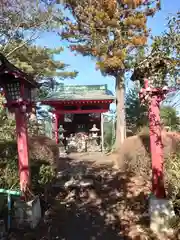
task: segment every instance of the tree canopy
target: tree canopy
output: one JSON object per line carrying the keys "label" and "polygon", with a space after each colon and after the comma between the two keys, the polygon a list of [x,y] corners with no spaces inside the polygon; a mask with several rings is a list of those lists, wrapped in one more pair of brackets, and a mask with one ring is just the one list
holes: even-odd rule
{"label": "tree canopy", "polygon": [[58,77],[59,79],[63,80],[69,77],[73,78],[77,75],[77,71],[68,71],[68,65],[59,60],[54,60],[54,55],[60,55],[63,50],[62,47],[52,49],[45,47],[36,45],[35,40],[39,37],[42,32],[53,31],[56,25],[54,18],[57,13],[59,14],[59,10],[55,9],[54,4],[48,4],[43,1],[37,1],[37,2],[26,0],[24,1],[20,0],[6,1],[2,0],[0,7],[0,52],[6,56],[10,62],[22,70],[32,75],[36,81],[43,81],[44,84],[41,90],[41,94],[46,95],[45,93],[46,88],[52,88],[55,83],[54,77]]}
{"label": "tree canopy", "polygon": [[180,14],[178,13],[170,18],[169,17],[166,29],[160,36],[155,36],[153,39],[152,45],[148,47],[147,54],[143,57],[141,62],[137,63],[136,64],[134,73],[131,80],[143,80],[144,77],[147,77],[153,81],[156,86],[157,83],[160,87],[165,84],[172,86],[176,86],[177,84],[176,80],[178,79],[180,62],[179,54],[180,50],[180,30],[179,26]]}
{"label": "tree canopy", "polygon": [[177,12],[175,15],[171,16],[167,19],[167,23],[166,30],[159,36],[154,37],[153,40],[152,47],[152,51],[159,51],[169,57],[173,59],[172,64],[171,71],[167,72],[170,74],[175,78],[179,75],[180,59],[180,29],[179,25],[180,19],[180,12]]}
{"label": "tree canopy", "polygon": [[[50,6],[42,3],[42,1],[36,1],[36,2],[28,0],[12,0],[14,1],[6,0],[8,1],[2,0],[0,7],[0,27],[1,31],[0,38],[0,42],[1,50],[6,56],[19,49],[27,43],[30,43],[37,38],[42,31],[52,30],[54,21],[53,20],[53,14],[56,12],[53,5]],[[14,49],[13,47],[9,53],[7,49],[13,42],[17,42]]]}
{"label": "tree canopy", "polygon": [[66,25],[61,33],[62,39],[67,39],[71,44],[70,46],[71,50],[80,53],[85,56],[89,56],[96,57],[97,61],[97,66],[103,73],[115,76],[117,76],[118,72],[131,67],[129,63],[130,57],[131,57],[132,62],[137,53],[134,50],[146,45],[149,34],[149,30],[147,28],[147,16],[154,14],[158,6],[160,5],[152,6],[154,1],[145,1],[143,2],[135,0],[125,1],[121,1],[118,3],[114,0],[106,1],[90,0],[92,1],[84,0],[78,1],[66,0],[64,4],[67,9],[71,12],[73,19],[69,17],[64,17],[63,22]]}

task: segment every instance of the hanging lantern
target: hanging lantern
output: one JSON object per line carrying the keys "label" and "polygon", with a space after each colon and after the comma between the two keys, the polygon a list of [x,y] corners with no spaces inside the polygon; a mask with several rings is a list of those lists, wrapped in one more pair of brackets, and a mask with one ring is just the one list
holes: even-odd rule
{"label": "hanging lantern", "polygon": [[37,88],[38,84],[29,77],[29,76],[18,69],[13,65],[1,54],[0,55],[0,85],[3,89],[4,94],[6,101],[6,106],[11,109],[15,108],[19,105],[25,105],[23,106],[31,105],[34,100],[37,93]]}

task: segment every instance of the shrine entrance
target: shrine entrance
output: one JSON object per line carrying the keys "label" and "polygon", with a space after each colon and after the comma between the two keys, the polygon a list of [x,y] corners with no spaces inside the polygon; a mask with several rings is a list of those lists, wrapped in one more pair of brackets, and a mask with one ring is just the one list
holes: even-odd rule
{"label": "shrine entrance", "polygon": [[69,85],[63,85],[63,88],[61,88],[52,95],[41,102],[44,104],[51,106],[51,111],[53,114],[53,126],[54,124],[53,133],[54,137],[57,143],[67,151],[70,152],[92,152],[103,151],[103,113],[108,112],[110,104],[114,101],[114,97],[112,93],[107,89],[107,85]]}
{"label": "shrine entrance", "polygon": [[64,124],[63,126],[64,128],[64,138],[66,141],[67,150],[71,152],[83,152],[102,151],[102,136],[101,131],[102,133],[103,129],[101,129],[101,114],[97,113],[99,114],[71,114],[72,120],[71,122],[66,122],[67,119],[65,114]]}
{"label": "shrine entrance", "polygon": [[100,125],[101,119],[101,114],[97,113],[99,114],[65,114],[64,117],[64,122],[63,127],[67,130],[65,134],[66,137],[70,135],[70,134],[83,133],[88,133],[93,124],[96,124],[96,126],[99,130],[101,127],[101,123]]}

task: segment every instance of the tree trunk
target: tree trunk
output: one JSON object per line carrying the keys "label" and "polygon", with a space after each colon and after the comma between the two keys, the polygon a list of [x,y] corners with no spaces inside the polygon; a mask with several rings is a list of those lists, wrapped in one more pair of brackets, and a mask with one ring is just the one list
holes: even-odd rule
{"label": "tree trunk", "polygon": [[124,72],[121,72],[116,78],[116,87],[115,85],[116,93],[116,112],[117,116],[116,123],[116,135],[115,146],[115,150],[118,150],[126,137],[126,127],[125,110],[125,98],[124,77]]}

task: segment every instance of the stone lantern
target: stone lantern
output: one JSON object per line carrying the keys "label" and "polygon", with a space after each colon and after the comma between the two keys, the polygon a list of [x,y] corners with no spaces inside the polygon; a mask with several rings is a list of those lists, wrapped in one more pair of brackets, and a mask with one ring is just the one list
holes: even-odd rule
{"label": "stone lantern", "polygon": [[93,126],[90,130],[91,134],[92,132],[92,137],[96,137],[94,138],[98,137],[98,132],[101,130],[97,128],[95,123],[94,125],[93,123]]}
{"label": "stone lantern", "polygon": [[98,134],[100,131],[101,130],[97,128],[95,123],[94,125],[93,123],[93,127],[89,130],[91,133],[91,134],[88,139],[87,150],[90,152],[99,152],[101,149],[100,144],[99,140],[100,142],[100,136],[98,136]]}

